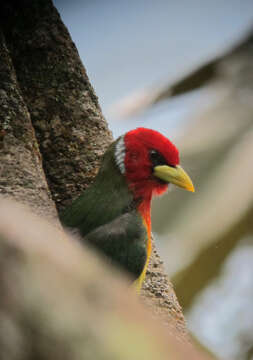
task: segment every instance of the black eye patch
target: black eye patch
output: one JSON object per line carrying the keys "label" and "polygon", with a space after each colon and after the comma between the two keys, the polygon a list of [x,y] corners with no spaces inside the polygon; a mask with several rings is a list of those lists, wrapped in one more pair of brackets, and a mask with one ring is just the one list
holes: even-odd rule
{"label": "black eye patch", "polygon": [[153,166],[154,167],[160,165],[168,165],[167,161],[166,160],[163,155],[161,155],[158,151],[151,149],[153,150],[150,150],[149,154],[151,162]]}
{"label": "black eye patch", "polygon": [[156,150],[152,149],[153,150],[150,150],[149,154],[152,165],[154,167],[156,166],[167,165],[171,167],[175,167],[174,165],[170,165],[166,160],[163,155]]}

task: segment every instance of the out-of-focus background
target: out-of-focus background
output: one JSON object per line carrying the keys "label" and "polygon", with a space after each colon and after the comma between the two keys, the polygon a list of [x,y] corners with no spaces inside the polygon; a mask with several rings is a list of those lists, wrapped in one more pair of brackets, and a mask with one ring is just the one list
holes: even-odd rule
{"label": "out-of-focus background", "polygon": [[220,358],[232,360],[253,360],[253,148],[253,0],[219,0],[207,1],[199,0],[185,1],[145,0],[67,1],[55,0],[54,2],[71,34],[80,54],[99,99],[104,114],[115,137],[137,126],[149,127],[161,131],[177,144],[181,155],[181,162],[190,174],[196,187],[196,194],[191,194],[173,187],[168,195],[155,201],[152,214],[153,228],[160,252],[187,319],[189,328],[198,341]]}

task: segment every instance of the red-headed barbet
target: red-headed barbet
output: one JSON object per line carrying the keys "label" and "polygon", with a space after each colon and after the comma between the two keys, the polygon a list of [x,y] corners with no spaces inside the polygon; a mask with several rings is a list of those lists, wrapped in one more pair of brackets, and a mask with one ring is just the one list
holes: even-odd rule
{"label": "red-headed barbet", "polygon": [[101,167],[92,185],[64,211],[61,217],[62,224],[66,227],[78,229],[82,238],[100,251],[112,262],[125,270],[133,276],[137,287],[139,290],[145,277],[151,251],[151,221],[150,210],[152,196],[163,194],[171,183],[194,193],[194,187],[190,178],[179,164],[179,154],[175,145],[163,135],[156,131],[144,128],[137,128],[121,136],[110,145],[103,158]]}

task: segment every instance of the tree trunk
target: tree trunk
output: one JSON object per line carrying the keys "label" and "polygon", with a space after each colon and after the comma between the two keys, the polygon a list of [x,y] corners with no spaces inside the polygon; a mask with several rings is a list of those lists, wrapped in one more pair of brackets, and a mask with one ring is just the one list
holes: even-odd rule
{"label": "tree trunk", "polygon": [[57,215],[53,201],[51,199],[49,191],[42,167],[41,157],[37,141],[31,121],[30,115],[21,94],[16,78],[15,72],[10,55],[5,43],[3,34],[0,29],[0,52],[1,56],[0,65],[0,159],[0,194],[11,196],[21,202],[28,204],[39,214],[49,217],[56,217]]}
{"label": "tree trunk", "polygon": [[43,166],[51,193],[58,209],[62,208],[67,204],[89,185],[97,171],[100,157],[112,140],[112,136],[102,115],[97,98],[90,83],[75,46],[57,11],[49,0],[10,2],[1,10],[4,15],[4,31],[8,47],[10,51],[19,84],[26,104],[29,111],[43,160]]}
{"label": "tree trunk", "polygon": [[[112,138],[100,109],[97,98],[90,83],[75,46],[72,41],[56,10],[50,0],[42,0],[38,1],[26,0],[18,2],[10,1],[0,5],[2,30],[6,41],[6,46],[2,36],[1,49],[1,127],[1,151],[0,155],[1,171],[0,190],[22,202],[27,203],[39,213],[51,217],[55,217],[55,207],[50,197],[51,195],[58,209],[62,209],[83,191],[92,181],[97,171],[100,159]],[[183,316],[172,287],[165,273],[158,255],[154,250],[141,298],[157,313],[163,315],[167,322],[175,321],[183,339],[185,335],[185,326]]]}

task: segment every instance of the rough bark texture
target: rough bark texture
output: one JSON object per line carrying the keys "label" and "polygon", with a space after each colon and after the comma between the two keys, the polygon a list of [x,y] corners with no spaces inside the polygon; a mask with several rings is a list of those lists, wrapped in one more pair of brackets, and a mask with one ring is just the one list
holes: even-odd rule
{"label": "rough bark texture", "polygon": [[178,302],[177,298],[174,291],[173,286],[166,274],[162,261],[153,243],[153,248],[150,262],[148,267],[146,279],[143,285],[141,293],[141,297],[143,301],[152,311],[155,314],[159,317],[162,318],[163,322],[168,324],[173,322],[176,327],[180,332],[181,336],[186,339],[188,336],[187,332],[184,318],[181,307]]}
{"label": "rough bark texture", "polygon": [[[74,45],[56,10],[50,1],[10,1],[0,5],[1,21],[5,38],[15,68],[16,78],[6,46],[2,44],[1,55],[2,78],[1,85],[6,83],[1,97],[3,114],[1,122],[2,150],[0,154],[0,160],[2,168],[1,181],[1,190],[34,207],[41,213],[51,216],[55,216],[55,209],[50,197],[41,165],[41,158],[51,194],[59,210],[66,205],[90,184],[97,170],[101,156],[112,139],[92,88]],[[175,321],[183,339],[185,335],[185,326],[183,316],[172,287],[165,273],[159,257],[154,250],[142,294],[144,300],[156,314],[161,314],[167,322]]]}
{"label": "rough bark texture", "polygon": [[18,3],[11,1],[6,4],[2,10],[4,14],[4,30],[8,46],[12,57],[20,88],[29,111],[39,145],[43,160],[43,165],[53,198],[58,208],[62,208],[87,187],[96,173],[101,156],[112,139],[106,123],[101,113],[97,98],[89,81],[74,44],[57,11],[50,1],[40,0],[42,1],[22,1]]}
{"label": "rough bark texture", "polygon": [[20,93],[11,59],[4,40],[3,34],[0,29],[0,54],[1,58],[0,63],[0,194],[8,196],[9,195],[18,200],[31,206],[37,213],[49,217],[57,217],[55,206],[50,196],[47,184],[41,164],[41,157],[38,145],[31,122],[30,116],[26,106]]}

